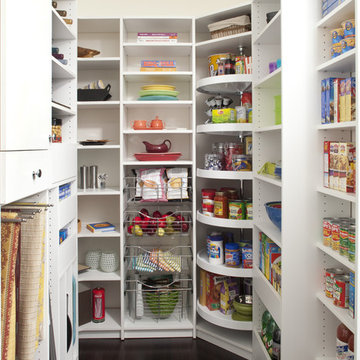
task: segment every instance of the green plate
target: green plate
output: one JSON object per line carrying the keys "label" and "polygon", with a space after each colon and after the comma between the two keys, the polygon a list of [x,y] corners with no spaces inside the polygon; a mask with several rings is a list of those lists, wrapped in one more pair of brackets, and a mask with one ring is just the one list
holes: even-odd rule
{"label": "green plate", "polygon": [[171,96],[176,97],[179,93],[178,91],[164,90],[143,90],[139,91],[139,96],[143,97],[144,96]]}

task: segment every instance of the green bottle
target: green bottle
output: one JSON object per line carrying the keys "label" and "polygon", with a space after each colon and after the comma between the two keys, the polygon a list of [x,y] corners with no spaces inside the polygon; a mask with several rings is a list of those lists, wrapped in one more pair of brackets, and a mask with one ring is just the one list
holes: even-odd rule
{"label": "green bottle", "polygon": [[261,337],[263,342],[265,343],[265,338],[267,325],[272,318],[272,317],[269,311],[266,310],[263,314],[262,316],[262,320]]}
{"label": "green bottle", "polygon": [[266,328],[265,341],[265,346],[270,356],[271,358],[272,356],[272,350],[273,338],[273,334],[277,326],[274,320],[272,318],[268,323]]}

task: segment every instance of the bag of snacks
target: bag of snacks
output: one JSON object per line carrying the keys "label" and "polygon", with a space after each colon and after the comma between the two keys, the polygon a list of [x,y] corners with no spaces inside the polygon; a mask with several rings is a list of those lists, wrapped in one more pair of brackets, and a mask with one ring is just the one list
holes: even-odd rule
{"label": "bag of snacks", "polygon": [[142,201],[167,201],[166,197],[165,182],[165,168],[158,169],[141,169],[137,171],[138,178],[136,188],[136,196],[142,197]]}
{"label": "bag of snacks", "polygon": [[168,180],[167,185],[167,200],[182,199],[189,199],[188,188],[188,168],[171,168],[166,170]]}

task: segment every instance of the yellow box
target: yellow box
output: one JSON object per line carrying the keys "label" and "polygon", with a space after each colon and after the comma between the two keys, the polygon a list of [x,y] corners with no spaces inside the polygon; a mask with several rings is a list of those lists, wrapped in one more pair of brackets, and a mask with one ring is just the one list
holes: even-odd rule
{"label": "yellow box", "polygon": [[212,122],[215,123],[235,123],[236,121],[236,114],[235,109],[231,108],[227,108],[223,109],[213,109],[212,112]]}

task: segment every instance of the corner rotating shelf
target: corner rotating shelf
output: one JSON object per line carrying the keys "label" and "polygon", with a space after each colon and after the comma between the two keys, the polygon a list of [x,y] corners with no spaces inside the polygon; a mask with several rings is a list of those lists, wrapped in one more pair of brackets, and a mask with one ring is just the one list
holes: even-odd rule
{"label": "corner rotating shelf", "polygon": [[253,124],[251,123],[221,123],[217,124],[209,123],[211,124],[206,124],[198,125],[197,128],[197,133],[202,133],[220,135],[236,136],[238,132],[239,133],[249,133],[253,131]]}
{"label": "corner rotating shelf", "polygon": [[211,225],[213,226],[229,228],[244,229],[252,229],[253,227],[253,221],[251,220],[236,220],[220,218],[212,217],[204,215],[198,210],[197,213],[197,220],[202,223],[207,225]]}
{"label": "corner rotating shelf", "polygon": [[252,84],[252,75],[238,75],[225,75],[209,77],[198,80],[197,85],[197,91],[202,93],[211,94],[215,94],[219,93],[226,94],[237,94],[243,91],[250,89]]}
{"label": "corner rotating shelf", "polygon": [[249,171],[221,171],[211,170],[199,169],[198,167],[197,172],[197,176],[201,178],[219,179],[234,180],[252,180],[253,178],[253,172]]}
{"label": "corner rotating shelf", "polygon": [[204,249],[197,253],[197,264],[200,268],[210,272],[222,275],[236,277],[252,277],[252,269],[237,268],[233,267],[228,267],[223,264],[221,265],[216,265],[209,263],[206,249]]}
{"label": "corner rotating shelf", "polygon": [[240,321],[232,320],[231,315],[225,315],[218,311],[210,311],[207,307],[200,305],[199,301],[197,301],[197,313],[203,318],[207,321],[214,324],[225,328],[237,330],[243,330],[252,331],[252,321]]}

